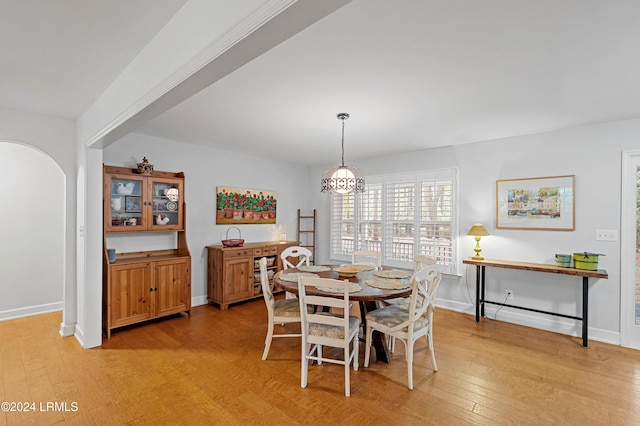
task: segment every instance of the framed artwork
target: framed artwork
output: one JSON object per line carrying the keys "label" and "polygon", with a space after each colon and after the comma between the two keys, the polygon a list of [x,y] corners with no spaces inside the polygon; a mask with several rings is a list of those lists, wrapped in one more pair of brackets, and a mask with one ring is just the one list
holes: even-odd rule
{"label": "framed artwork", "polygon": [[141,198],[138,196],[126,196],[125,199],[125,211],[128,212],[141,212]]}
{"label": "framed artwork", "polygon": [[276,224],[277,201],[276,192],[270,191],[246,189],[230,187],[216,187],[216,224]]}
{"label": "framed artwork", "polygon": [[565,176],[559,176],[505,180],[496,180],[496,228],[509,229],[554,230],[575,230],[575,215],[574,174]]}

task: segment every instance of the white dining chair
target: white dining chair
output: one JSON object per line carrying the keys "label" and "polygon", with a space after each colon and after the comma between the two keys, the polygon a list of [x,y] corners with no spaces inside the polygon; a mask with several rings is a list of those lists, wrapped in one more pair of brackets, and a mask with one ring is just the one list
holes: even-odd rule
{"label": "white dining chair", "polygon": [[[414,255],[414,273],[419,271],[425,267],[429,266],[436,265],[436,260],[430,256],[424,255]],[[411,298],[407,297],[403,298],[390,299],[383,301],[382,306],[397,304],[408,304]],[[391,353],[395,352],[395,340],[393,336],[389,336],[388,346]]]}
{"label": "white dining chair", "polygon": [[412,291],[409,304],[405,306],[401,305],[392,305],[369,312],[366,316],[366,345],[364,366],[368,368],[373,331],[378,331],[403,342],[405,347],[405,356],[408,373],[408,388],[413,390],[413,369],[414,347],[416,341],[424,336],[427,342],[431,357],[433,370],[437,372],[437,367],[434,350],[433,339],[433,315],[435,308],[436,293],[441,279],[441,274],[433,264],[424,268],[414,274],[411,279]]}
{"label": "white dining chair", "polygon": [[[296,246],[291,246],[283,250],[280,256],[282,263],[284,269],[296,268],[303,265],[305,266],[309,266],[311,261],[312,252],[308,249],[304,247]],[[288,299],[296,299],[296,296],[290,292],[286,292],[284,296]]]}
{"label": "white dining chair", "polygon": [[[344,365],[345,391],[345,396],[350,396],[350,366],[353,362],[353,369],[358,371],[358,363],[360,318],[349,315],[349,292],[350,282],[346,281],[325,278],[307,277],[299,277],[298,294],[300,303],[302,339],[301,374],[301,387],[306,389],[308,382],[309,361],[317,361],[318,365],[325,362]],[[343,349],[343,356],[337,359],[324,356],[323,351],[324,346]],[[324,288],[333,293],[335,297],[307,294],[307,288]],[[312,306],[316,309],[312,313],[308,312]],[[333,309],[333,313],[326,312]]]}
{"label": "white dining chair", "polygon": [[266,257],[262,257],[259,261],[260,278],[262,291],[267,309],[268,317],[268,327],[262,359],[266,361],[271,344],[273,338],[288,337],[301,337],[301,333],[274,334],[275,324],[281,325],[301,322],[300,310],[300,306],[297,299],[285,299],[275,300],[268,280],[267,265],[267,261]]}
{"label": "white dining chair", "polygon": [[[283,264],[283,269],[296,268],[303,265],[309,266],[311,261],[312,253],[310,250],[304,247],[296,246],[291,246],[283,250],[280,256]],[[291,258],[295,258],[296,260],[292,262]]]}
{"label": "white dining chair", "polygon": [[421,255],[419,254],[414,256],[414,272],[417,272],[424,267],[427,266],[435,265],[437,260],[432,257],[425,255]]}
{"label": "white dining chair", "polygon": [[364,250],[352,251],[352,265],[368,265],[372,266],[376,269],[381,269],[381,253],[377,251]]}

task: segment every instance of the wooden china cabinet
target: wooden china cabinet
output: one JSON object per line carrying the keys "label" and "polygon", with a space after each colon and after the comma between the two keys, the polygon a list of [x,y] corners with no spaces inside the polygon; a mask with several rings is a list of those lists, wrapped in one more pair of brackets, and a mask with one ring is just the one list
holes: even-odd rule
{"label": "wooden china cabinet", "polygon": [[[151,319],[184,312],[189,314],[191,306],[191,259],[186,239],[186,205],[184,201],[184,173],[154,171],[148,175],[139,174],[136,169],[104,165],[103,179],[104,244],[103,291],[103,329],[108,339],[113,329]],[[115,260],[108,260],[107,241],[110,234],[129,233],[137,237],[159,232],[176,234],[176,247],[161,250],[121,253],[116,253]]]}

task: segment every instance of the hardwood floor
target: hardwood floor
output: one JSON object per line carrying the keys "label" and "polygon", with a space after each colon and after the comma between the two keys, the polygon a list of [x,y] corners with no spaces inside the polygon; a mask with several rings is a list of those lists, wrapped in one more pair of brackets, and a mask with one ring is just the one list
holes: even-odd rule
{"label": "hardwood floor", "polygon": [[298,339],[274,339],[267,362],[261,360],[266,329],[266,310],[262,300],[235,305],[225,312],[209,305],[193,308],[192,317],[178,316],[117,331],[99,348],[83,350],[73,338],[59,338],[60,312],[0,323],[0,401],[35,404],[35,411],[0,413],[0,424],[78,424],[154,424],[392,424],[415,425],[500,424],[624,425],[640,424],[640,352],[592,341],[587,349],[581,347],[581,339],[490,320],[476,324],[472,316],[439,309],[435,317],[434,330],[435,348],[439,371],[434,374],[424,340],[418,343],[414,364],[414,391],[407,390],[403,345],[398,341],[391,364],[372,362],[369,368],[362,367],[364,344],[361,344],[361,368],[351,374],[351,398],[344,397],[343,367],[329,364],[310,366],[308,388],[300,388],[300,343]]}

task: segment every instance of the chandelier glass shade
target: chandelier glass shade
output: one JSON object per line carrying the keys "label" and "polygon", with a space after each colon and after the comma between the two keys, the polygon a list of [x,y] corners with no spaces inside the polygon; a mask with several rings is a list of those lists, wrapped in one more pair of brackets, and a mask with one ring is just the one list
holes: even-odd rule
{"label": "chandelier glass shade", "polygon": [[365,181],[363,176],[359,169],[351,166],[345,166],[344,161],[344,120],[349,118],[349,114],[345,113],[341,113],[336,116],[342,121],[342,162],[340,166],[336,166],[326,171],[321,182],[321,192],[330,192],[342,194],[351,193],[360,193],[365,191]]}

